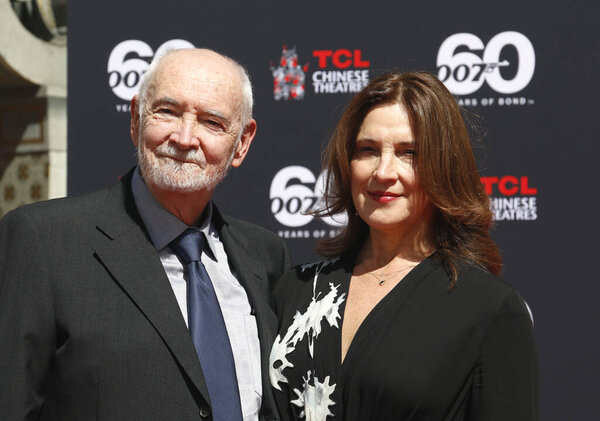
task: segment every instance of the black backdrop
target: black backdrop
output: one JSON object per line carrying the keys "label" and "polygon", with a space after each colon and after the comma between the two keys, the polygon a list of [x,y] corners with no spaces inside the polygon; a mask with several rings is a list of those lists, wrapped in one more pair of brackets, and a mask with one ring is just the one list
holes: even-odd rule
{"label": "black backdrop", "polygon": [[592,420],[600,414],[597,395],[600,391],[600,341],[596,330],[600,314],[596,302],[600,293],[595,261],[599,258],[597,211],[599,200],[593,187],[600,148],[598,144],[600,39],[600,4],[595,0],[563,2],[483,1],[382,1],[226,2],[136,0],[69,3],[69,135],[68,192],[72,196],[110,184],[134,164],[134,150],[129,137],[128,103],[138,79],[159,47],[169,40],[179,40],[176,44],[212,48],[235,58],[247,67],[254,83],[258,135],[242,168],[232,171],[214,197],[225,212],[265,226],[286,238],[296,263],[317,258],[313,250],[316,239],[336,231],[336,225],[300,215],[300,210],[319,198],[320,150],[353,92],[367,80],[389,69],[437,71],[462,104],[475,118],[474,142],[482,177],[494,202],[497,222],[493,233],[506,261],[503,276],[520,290],[533,311],[542,377],[541,410],[542,420]]}

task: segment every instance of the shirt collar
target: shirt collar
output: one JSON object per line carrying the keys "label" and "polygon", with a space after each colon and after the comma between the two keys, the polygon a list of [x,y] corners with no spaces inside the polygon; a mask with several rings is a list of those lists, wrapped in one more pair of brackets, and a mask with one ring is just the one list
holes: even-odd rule
{"label": "shirt collar", "polygon": [[[151,240],[156,250],[160,250],[167,246],[175,239],[185,231],[189,226],[168,211],[154,198],[140,174],[139,167],[136,167],[132,179],[132,191],[137,209],[148,232]],[[211,257],[215,260],[215,241],[218,241],[219,235],[212,221],[213,209],[212,200],[208,204],[200,220],[195,226],[204,233]]]}

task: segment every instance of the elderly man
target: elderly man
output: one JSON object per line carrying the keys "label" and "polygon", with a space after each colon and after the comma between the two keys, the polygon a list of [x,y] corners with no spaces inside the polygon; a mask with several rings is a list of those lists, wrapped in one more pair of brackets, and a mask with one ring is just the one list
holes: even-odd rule
{"label": "elderly man", "polygon": [[39,203],[16,210],[0,220],[0,420],[42,419],[47,420],[182,420],[205,419],[230,420],[277,419],[268,381],[267,361],[277,321],[270,307],[270,287],[290,264],[287,250],[280,238],[256,226],[220,214],[210,199],[213,191],[231,166],[241,166],[257,130],[252,115],[252,90],[245,70],[232,60],[209,50],[179,50],[166,53],[151,64],[138,96],[131,101],[131,137],[138,150],[138,166],[112,188],[80,197]]}

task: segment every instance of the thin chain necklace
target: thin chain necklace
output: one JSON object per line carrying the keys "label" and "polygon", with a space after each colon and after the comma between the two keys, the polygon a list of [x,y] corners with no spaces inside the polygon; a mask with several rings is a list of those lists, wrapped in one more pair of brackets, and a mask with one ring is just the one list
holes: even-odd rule
{"label": "thin chain necklace", "polygon": [[413,268],[418,265],[414,264],[405,267],[399,270],[389,273],[382,273],[378,274],[371,272],[367,272],[368,275],[371,275],[377,279],[378,281],[379,286],[383,286],[387,283],[386,282],[393,278],[396,275],[409,269]]}

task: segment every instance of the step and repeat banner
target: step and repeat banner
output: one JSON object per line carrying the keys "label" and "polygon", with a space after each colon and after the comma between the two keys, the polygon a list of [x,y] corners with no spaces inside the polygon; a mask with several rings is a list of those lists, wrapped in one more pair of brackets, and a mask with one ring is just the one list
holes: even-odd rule
{"label": "step and repeat banner", "polygon": [[491,198],[496,223],[493,233],[505,260],[504,278],[517,287],[530,305],[535,321],[541,372],[541,420],[592,420],[600,414],[599,320],[600,280],[595,263],[600,257],[596,172],[599,147],[600,3],[594,0],[566,2],[480,1],[475,2],[399,1],[208,2],[197,0],[131,0],[69,3],[69,132],[68,191],[71,196],[109,185],[135,164],[135,152],[129,136],[130,102],[151,59],[167,47],[208,47],[230,56],[246,66],[253,81],[258,134],[242,167],[232,170],[214,196],[222,211],[264,226],[286,239],[296,263],[315,259],[315,241],[338,233],[341,221],[304,216],[303,211],[320,199],[323,185],[320,161],[322,148],[349,99],[373,78],[389,70],[424,70],[436,73],[466,110],[472,126],[473,142],[485,189]]}

